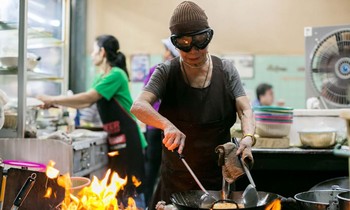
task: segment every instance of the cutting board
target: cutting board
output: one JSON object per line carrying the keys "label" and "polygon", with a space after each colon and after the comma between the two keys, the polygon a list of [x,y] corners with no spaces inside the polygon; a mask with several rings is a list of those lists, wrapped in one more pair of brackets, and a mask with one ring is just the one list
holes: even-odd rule
{"label": "cutting board", "polygon": [[[3,210],[10,210],[16,197],[22,186],[26,181],[28,177],[32,175],[32,173],[36,173],[36,180],[34,185],[27,197],[20,208],[22,210],[39,210],[37,209],[48,210],[55,209],[55,207],[61,203],[64,198],[65,189],[57,185],[57,179],[48,179],[45,173],[27,170],[11,168],[7,172],[6,186],[5,191],[5,195],[3,207]],[[52,195],[48,198],[44,198],[44,196],[48,187],[52,187]]]}
{"label": "cutting board", "polygon": [[277,149],[278,148],[280,149],[285,148],[289,148],[290,146],[290,142],[288,137],[278,138],[272,138],[256,137],[256,143],[254,147],[255,148],[273,148]]}

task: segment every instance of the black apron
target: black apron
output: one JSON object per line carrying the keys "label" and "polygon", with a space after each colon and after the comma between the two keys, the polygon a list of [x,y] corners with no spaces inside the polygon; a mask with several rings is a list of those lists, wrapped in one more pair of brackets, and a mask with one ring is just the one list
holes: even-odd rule
{"label": "black apron", "polygon": [[[159,113],[170,121],[181,131],[186,135],[185,146],[183,152],[185,159],[205,188],[209,190],[220,190],[222,185],[222,174],[217,162],[218,156],[215,152],[216,146],[230,141],[230,129],[236,120],[236,115],[235,102],[231,94],[228,90],[225,76],[221,59],[212,56],[213,66],[212,76],[210,85],[204,89],[190,87],[185,81],[182,75],[179,59],[172,59],[165,93],[160,106]],[[170,151],[163,144],[163,149],[160,182],[149,208],[154,209],[157,202],[161,200],[170,202],[169,198],[172,193],[199,189],[196,183],[181,161],[175,153]]]}
{"label": "black apron", "polygon": [[[104,130],[108,133],[108,138],[109,152],[118,151],[119,154],[113,157],[109,157],[109,168],[118,173],[122,177],[128,177],[128,184],[132,185],[132,175],[142,182],[144,179],[145,174],[144,165],[144,157],[138,130],[138,126],[136,122],[115,99],[107,100],[103,98],[97,102],[97,106],[103,125]],[[139,192],[143,192],[142,185],[136,189]]]}

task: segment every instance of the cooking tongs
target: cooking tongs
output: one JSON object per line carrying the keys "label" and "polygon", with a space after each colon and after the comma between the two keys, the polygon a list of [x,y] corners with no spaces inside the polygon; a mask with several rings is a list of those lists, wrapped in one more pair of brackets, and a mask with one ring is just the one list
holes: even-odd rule
{"label": "cooking tongs", "polygon": [[[249,181],[251,185],[255,188],[256,186],[254,181],[251,175],[249,168],[248,168],[246,163],[244,161],[241,154],[239,155],[238,156],[238,157],[241,163],[243,169],[246,174]],[[236,138],[233,138],[234,143],[236,144],[237,148],[239,148],[239,143]]]}
{"label": "cooking tongs", "polygon": [[[250,171],[247,166],[243,159],[241,153],[238,157],[250,183],[244,191],[242,195],[243,201],[246,207],[254,207],[258,205],[259,199],[258,192],[257,192],[255,183],[251,175]],[[236,144],[237,148],[239,148],[239,143],[236,138],[233,138],[234,143]]]}

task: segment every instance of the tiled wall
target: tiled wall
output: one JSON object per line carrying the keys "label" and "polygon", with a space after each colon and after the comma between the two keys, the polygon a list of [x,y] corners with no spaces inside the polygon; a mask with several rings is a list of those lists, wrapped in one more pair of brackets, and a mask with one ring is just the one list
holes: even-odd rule
{"label": "tiled wall", "polygon": [[259,55],[255,56],[254,63],[254,78],[250,79],[246,79],[242,80],[249,96],[254,99],[256,98],[255,93],[255,88],[261,83],[268,83],[273,85],[274,89],[275,97],[275,101],[280,100],[284,100],[286,105],[295,108],[305,108],[305,72],[304,65],[305,61],[303,56],[275,56]]}

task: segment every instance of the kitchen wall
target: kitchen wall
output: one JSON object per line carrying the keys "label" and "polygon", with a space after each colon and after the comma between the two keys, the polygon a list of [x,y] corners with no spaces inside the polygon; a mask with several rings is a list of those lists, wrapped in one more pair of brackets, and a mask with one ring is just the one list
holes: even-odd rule
{"label": "kitchen wall", "polygon": [[[234,52],[244,52],[256,54],[303,54],[303,27],[308,26],[320,26],[346,24],[350,22],[350,0],[344,0],[266,0],[193,0],[206,10],[210,25],[216,31],[210,50],[215,53],[220,54]],[[182,0],[89,0],[88,4],[88,28],[87,35],[88,49],[91,49],[93,38],[102,33],[111,33],[117,36],[121,43],[122,50],[128,54],[138,52],[159,53],[163,50],[160,44],[161,39],[170,35],[168,28],[169,19],[174,9]]]}
{"label": "kitchen wall", "polygon": [[[302,108],[305,102],[305,92],[303,65],[304,41],[303,30],[305,26],[322,26],[347,24],[350,20],[348,9],[350,5],[350,0],[286,0],[282,1],[274,0],[197,0],[193,0],[206,10],[210,25],[215,31],[214,37],[210,47],[210,52],[217,55],[238,54],[250,54],[255,55],[254,70],[254,78],[244,80],[245,86],[253,98],[255,87],[261,82],[271,82],[276,88],[276,98],[285,100],[287,105]],[[173,10],[182,0],[94,0],[88,1],[87,38],[87,57],[91,51],[93,40],[97,35],[105,33],[114,34],[120,41],[122,51],[129,56],[136,53],[149,53],[153,57],[159,58],[163,50],[160,40],[170,35],[168,28],[169,20]],[[266,67],[274,64],[281,66],[288,70],[284,72],[268,71]],[[141,88],[141,84],[132,84],[133,96],[137,95]],[[156,58],[151,64],[158,62]],[[294,91],[298,91],[294,94],[289,94]]]}

